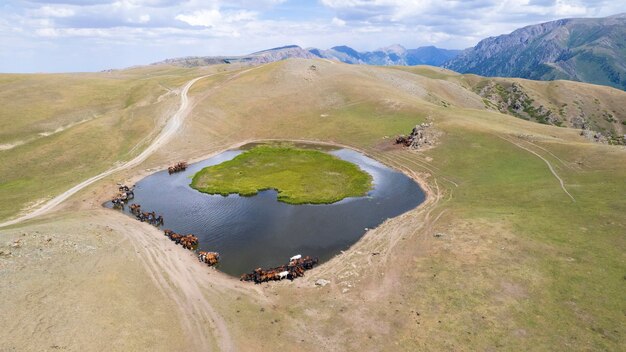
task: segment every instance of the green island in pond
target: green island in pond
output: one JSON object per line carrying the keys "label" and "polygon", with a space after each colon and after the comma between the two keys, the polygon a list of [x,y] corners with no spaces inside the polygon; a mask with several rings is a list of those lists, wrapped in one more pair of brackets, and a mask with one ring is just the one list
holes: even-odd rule
{"label": "green island in pond", "polygon": [[278,192],[278,200],[290,204],[327,204],[336,202],[348,197],[365,196],[372,186],[372,177],[356,165],[320,151],[278,146],[261,145],[248,150],[229,161],[203,169],[194,175],[191,187],[201,192],[221,195],[238,194],[244,196],[252,196],[263,190],[274,189]]}

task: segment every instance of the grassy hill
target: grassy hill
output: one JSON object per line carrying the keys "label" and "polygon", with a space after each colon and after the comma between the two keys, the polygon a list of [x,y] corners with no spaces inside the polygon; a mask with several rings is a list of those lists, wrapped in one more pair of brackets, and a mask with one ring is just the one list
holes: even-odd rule
{"label": "grassy hill", "polygon": [[148,67],[105,73],[83,74],[0,74],[0,101],[3,107],[0,113],[0,199],[4,199],[0,207],[0,218],[7,218],[19,212],[24,208],[48,199],[75,184],[109,168],[117,162],[129,159],[140,152],[162,127],[165,117],[177,108],[179,101],[177,90],[185,82],[200,73],[196,70],[166,67]]}
{"label": "grassy hill", "polygon": [[[217,78],[201,81],[190,90],[195,106],[181,133],[158,155],[141,166],[147,168],[182,159],[193,160],[253,139],[300,139],[337,143],[355,148],[422,181],[429,198],[423,206],[384,223],[340,256],[310,272],[300,281],[262,286],[243,286],[235,280],[222,285],[213,271],[199,276],[176,274],[162,282],[188,277],[212,284],[190,297],[205,297],[223,320],[238,350],[416,350],[553,350],[556,346],[569,350],[619,350],[626,335],[624,284],[626,241],[626,150],[622,147],[595,143],[579,135],[581,130],[538,123],[500,112],[498,105],[479,93],[490,81],[505,88],[516,82],[533,101],[553,110],[565,104],[568,112],[578,104],[591,120],[592,112],[607,110],[622,122],[626,91],[572,82],[536,82],[504,79],[492,80],[430,67],[376,67],[347,65],[318,60],[289,60],[264,65],[229,80]],[[39,149],[27,145],[0,152],[2,180],[10,174],[15,183],[28,176],[36,180],[1,196],[10,196],[15,208],[38,197],[39,184],[55,180],[53,191],[62,189],[120,157],[121,151],[147,135],[143,133],[112,149],[109,139],[123,135],[126,124],[110,123],[102,143],[96,127],[87,141],[72,135],[45,145],[48,155],[87,148],[90,143],[112,152],[82,174],[69,176],[63,172],[76,165],[60,158],[53,169],[11,152],[20,148]],[[429,120],[442,135],[436,148],[418,152],[393,146],[393,136],[408,133],[414,125]],[[155,348],[166,345],[180,316],[146,322],[150,310],[112,314],[110,322],[137,320],[156,332]],[[7,316],[28,318],[33,305],[26,312],[18,298],[32,287],[16,276],[38,269],[29,268],[11,277],[11,294],[0,306]],[[49,222],[56,234],[72,234],[76,226],[63,230],[64,215],[5,232],[6,242],[22,233],[45,232]],[[113,262],[120,250],[97,241],[98,230],[90,229],[81,240],[101,247],[89,257],[104,256]],[[101,300],[139,301],[146,291],[159,298],[162,291],[146,282],[147,289],[122,295],[105,292]],[[96,336],[99,332],[90,328],[87,313],[80,322],[65,322],[63,329]],[[165,68],[161,79],[187,78],[200,72],[184,70],[170,76]],[[115,339],[115,347],[133,346],[133,334]],[[50,345],[40,333],[27,342],[36,348]],[[179,261],[165,258],[175,252],[149,254],[170,266]],[[141,263],[126,260],[129,272],[141,274]],[[14,174],[11,166],[21,161],[28,174]],[[199,314],[198,324],[210,332],[210,320]],[[46,329],[58,339],[64,336],[55,324]],[[54,291],[45,291],[60,304],[68,300]],[[0,340],[15,341],[10,329],[0,333]],[[44,287],[55,275],[46,275],[33,285]],[[152,249],[143,243],[133,247],[139,255]],[[98,338],[82,344],[83,349],[98,348]],[[132,72],[118,74],[129,77],[128,86],[138,84]],[[321,277],[332,283],[322,288],[313,283]],[[73,257],[72,267],[91,259]],[[124,231],[114,228],[101,233],[111,236]],[[157,97],[162,93],[148,89],[145,97]],[[147,238],[163,238],[155,231],[144,234]],[[53,313],[38,310],[38,315],[55,317]],[[198,265],[194,258],[181,257],[192,265]],[[74,201],[79,203],[90,195],[78,195]],[[91,154],[79,154],[85,164]],[[90,212],[74,216],[88,220]],[[14,213],[4,208],[4,218]],[[119,96],[118,106],[128,97]],[[89,275],[104,275],[94,269]],[[569,124],[566,111],[563,126]],[[72,132],[75,126],[57,135]]]}
{"label": "grassy hill", "polygon": [[[451,82],[475,94],[482,100],[485,109],[497,111],[527,120],[539,123],[584,130],[589,139],[606,143],[622,145],[626,143],[626,113],[623,106],[623,93],[617,89],[563,80],[546,82],[512,78],[489,78],[468,74],[460,74],[448,70],[426,66],[416,67],[395,67],[424,77]],[[597,133],[602,134],[597,138],[593,138]]]}
{"label": "grassy hill", "polygon": [[[590,143],[576,130],[531,122],[492,111],[474,91],[470,76],[449,76],[447,71],[435,68],[386,69],[294,60],[267,65],[221,88],[219,92],[198,104],[185,140],[199,140],[201,135],[222,145],[248,139],[283,138],[331,141],[359,148],[377,159],[411,173],[427,174],[429,186],[442,196],[429,220],[417,216],[397,222],[403,228],[383,227],[371,241],[384,241],[389,236],[401,242],[386,261],[355,269],[339,259],[315,278],[340,277],[335,282],[337,288],[329,291],[299,290],[298,299],[285,299],[279,312],[298,320],[306,319],[315,333],[330,339],[331,344],[353,350],[385,346],[389,350],[478,350],[494,348],[544,350],[561,344],[576,349],[615,349],[623,337],[623,286],[625,231],[626,153],[623,148]],[[420,153],[394,149],[388,136],[408,132],[414,124],[431,119],[444,134],[439,147]],[[608,101],[607,88],[566,82],[551,83],[533,82],[533,94],[539,94],[546,85],[553,94],[543,99],[577,99],[568,93],[585,89],[585,93]],[[612,89],[614,109],[623,110],[626,93]],[[357,263],[366,263],[372,252],[357,246],[363,253],[348,256]],[[323,302],[335,302],[341,314],[329,316]],[[575,201],[565,193],[547,163],[554,169]],[[275,289],[283,297],[288,297],[289,287]],[[427,229],[415,230],[423,220],[429,222]],[[342,295],[342,288],[357,292]],[[203,150],[197,142],[190,150]],[[321,316],[315,319],[309,311],[319,312]]]}

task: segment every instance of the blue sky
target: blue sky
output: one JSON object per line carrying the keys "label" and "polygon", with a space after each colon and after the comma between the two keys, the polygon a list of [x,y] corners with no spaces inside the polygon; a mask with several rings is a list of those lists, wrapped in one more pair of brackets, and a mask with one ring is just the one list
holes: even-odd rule
{"label": "blue sky", "polygon": [[0,0],[0,72],[47,72],[92,71],[151,63],[168,58],[195,55],[231,55],[244,54],[272,47],[295,44],[305,47],[327,48],[338,45],[347,45],[359,50],[372,50],[393,44],[400,44],[408,48],[431,45],[447,48],[464,48],[475,45],[482,38],[510,32],[522,26],[568,17],[602,17],[626,11],[626,0],[338,0],[120,0]]}

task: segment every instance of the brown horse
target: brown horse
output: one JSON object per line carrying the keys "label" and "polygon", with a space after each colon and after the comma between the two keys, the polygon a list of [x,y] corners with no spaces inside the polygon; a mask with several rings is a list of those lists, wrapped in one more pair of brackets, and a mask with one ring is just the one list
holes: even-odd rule
{"label": "brown horse", "polygon": [[274,280],[278,281],[286,278],[292,280],[298,277],[304,276],[305,271],[313,268],[319,261],[317,257],[309,257],[293,256],[288,264],[268,269],[257,268],[251,274],[243,274],[240,278],[241,281],[253,281],[256,283],[260,283]]}
{"label": "brown horse", "polygon": [[186,170],[187,166],[187,162],[183,162],[185,161],[181,162],[180,162],[172,166],[168,167],[168,172],[170,175],[174,173]]}
{"label": "brown horse", "polygon": [[209,265],[210,266],[217,264],[219,261],[219,253],[215,252],[210,252],[200,251],[198,255],[199,260],[204,263]]}

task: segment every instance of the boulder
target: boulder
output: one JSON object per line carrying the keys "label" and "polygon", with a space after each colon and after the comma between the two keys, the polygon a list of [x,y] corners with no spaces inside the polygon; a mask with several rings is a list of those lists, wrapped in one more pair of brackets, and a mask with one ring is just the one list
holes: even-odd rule
{"label": "boulder", "polygon": [[328,284],[330,284],[330,281],[328,280],[322,279],[318,279],[315,283],[316,286],[320,286],[323,287],[327,285]]}

